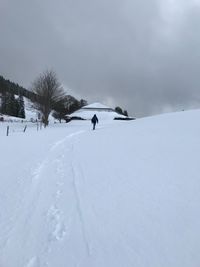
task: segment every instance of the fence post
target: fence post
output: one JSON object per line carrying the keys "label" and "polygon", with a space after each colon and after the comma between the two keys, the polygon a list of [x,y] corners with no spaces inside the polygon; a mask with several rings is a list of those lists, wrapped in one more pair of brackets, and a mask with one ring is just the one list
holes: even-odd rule
{"label": "fence post", "polygon": [[9,126],[7,126],[7,132],[6,134],[8,137],[9,133]]}
{"label": "fence post", "polygon": [[24,133],[26,131],[27,127],[27,125],[26,125],[23,131]]}

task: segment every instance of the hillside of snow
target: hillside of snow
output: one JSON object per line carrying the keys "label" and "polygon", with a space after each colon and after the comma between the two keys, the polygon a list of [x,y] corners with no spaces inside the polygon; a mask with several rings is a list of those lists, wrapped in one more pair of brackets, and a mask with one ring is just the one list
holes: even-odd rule
{"label": "hillside of snow", "polygon": [[46,129],[38,130],[34,127],[28,127],[25,133],[21,132],[13,132],[8,137],[4,135],[5,123],[0,123],[0,145],[1,149],[0,178],[0,267],[67,267],[105,267],[196,267],[200,265],[200,233],[199,229],[200,221],[200,167],[199,163],[200,143],[200,110],[169,114],[130,121],[106,121],[100,120],[94,132],[89,121],[78,121],[65,124],[51,124]]}
{"label": "hillside of snow", "polygon": [[[24,128],[24,124],[23,123],[30,125],[33,123],[31,122],[36,122],[38,119],[38,115],[39,111],[33,107],[33,104],[28,98],[24,97],[23,96],[24,102],[25,118],[16,117],[4,114],[0,114],[0,116],[1,118],[2,116],[5,123],[3,123],[9,125],[13,130],[14,131],[20,128]],[[58,122],[52,115],[52,111],[49,116],[49,122],[51,123]],[[2,127],[0,127],[0,132],[2,131]],[[31,128],[33,126],[32,124]],[[0,134],[1,136],[1,132]]]}

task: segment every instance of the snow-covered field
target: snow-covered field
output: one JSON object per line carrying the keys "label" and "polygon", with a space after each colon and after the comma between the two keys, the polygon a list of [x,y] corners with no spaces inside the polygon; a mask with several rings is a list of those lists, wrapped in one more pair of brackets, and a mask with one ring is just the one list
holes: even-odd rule
{"label": "snow-covered field", "polygon": [[0,172],[0,267],[151,267],[200,267],[200,166],[199,162],[200,146],[200,111],[194,111],[169,114],[125,122],[115,121],[100,121],[95,131],[91,130],[91,125],[89,121],[79,121],[66,124],[51,124],[48,128],[37,131],[35,124],[31,127],[27,127],[26,133],[15,131],[7,137],[5,133],[5,123],[0,123],[0,145],[1,149]]}

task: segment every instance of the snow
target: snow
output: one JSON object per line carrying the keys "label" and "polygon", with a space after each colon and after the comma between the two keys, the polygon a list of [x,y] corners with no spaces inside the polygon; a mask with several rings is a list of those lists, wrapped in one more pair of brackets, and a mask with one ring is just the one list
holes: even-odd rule
{"label": "snow", "polygon": [[80,117],[86,120],[90,120],[93,116],[95,114],[97,115],[98,119],[105,121],[106,120],[112,120],[116,117],[120,117],[125,118],[125,116],[117,114],[116,112],[108,111],[110,112],[106,111],[99,111],[95,110],[97,111],[91,110],[80,110],[78,111],[77,111],[71,114],[70,117]]}
{"label": "snow", "polygon": [[45,129],[37,130],[35,125],[28,127],[26,132],[13,132],[7,138],[5,134],[5,123],[0,123],[0,139],[1,155],[0,168],[1,172],[0,187],[0,267],[52,267],[56,266],[99,267],[105,266],[114,267],[157,267],[195,267],[200,265],[200,233],[199,229],[200,221],[200,181],[199,176],[200,126],[199,122],[200,110],[187,112],[169,114],[130,121],[100,121],[95,131],[91,130],[91,123],[87,121],[76,121],[66,124],[51,124]]}
{"label": "snow", "polygon": [[95,113],[97,115],[98,119],[105,121],[106,120],[112,120],[117,117],[118,118],[127,118],[123,115],[121,115],[114,111],[110,108],[100,103],[95,103],[85,106],[77,111],[73,112],[75,113],[70,114],[70,117],[79,117],[86,120],[91,120],[91,119]]}
{"label": "snow", "polygon": [[[38,120],[38,112],[39,114],[38,110],[36,110],[33,106],[33,104],[28,98],[24,97],[25,111],[25,121],[34,121]],[[52,115],[53,112],[51,112],[49,118],[49,122],[52,122],[50,123],[57,121],[58,123],[58,120],[54,119],[54,117]]]}
{"label": "snow", "polygon": [[[3,117],[4,121],[4,124],[6,124],[13,128],[13,131],[16,131],[18,127],[19,128],[23,128],[25,126],[21,123],[25,123],[26,126],[27,124],[31,125],[33,121],[34,122],[38,121],[38,110],[35,109],[32,105],[33,105],[31,101],[28,98],[24,97],[23,96],[24,100],[25,114],[25,118],[16,117],[4,114],[0,114],[0,117]],[[59,121],[52,116],[53,111],[52,111],[49,116],[49,122],[52,123],[56,123]],[[2,130],[0,126],[0,128],[0,133]]]}
{"label": "snow", "polygon": [[109,109],[111,108],[103,104],[96,102],[97,103],[93,103],[85,106],[81,109],[89,108],[96,109],[94,108],[101,109]]}

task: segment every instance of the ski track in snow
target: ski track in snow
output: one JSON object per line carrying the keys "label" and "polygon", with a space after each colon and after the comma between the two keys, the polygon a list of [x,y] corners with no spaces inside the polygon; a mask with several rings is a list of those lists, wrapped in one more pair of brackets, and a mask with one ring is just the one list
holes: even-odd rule
{"label": "ski track in snow", "polygon": [[[5,231],[4,240],[5,240],[2,246],[4,249],[12,238],[13,230],[19,232],[17,227],[24,227],[24,232],[26,232],[23,239],[18,242],[22,242],[24,247],[30,242],[31,234],[30,230],[33,226],[34,217],[38,217],[37,211],[40,206],[40,200],[41,190],[45,190],[43,183],[46,182],[49,177],[47,177],[48,172],[44,172],[52,167],[53,177],[56,184],[53,188],[54,192],[49,204],[47,203],[44,205],[49,205],[46,215],[46,222],[49,233],[43,247],[43,252],[37,253],[33,253],[29,259],[19,259],[23,262],[22,266],[27,267],[32,267],[49,266],[48,261],[49,254],[52,252],[52,246],[54,246],[56,242],[60,242],[69,235],[69,226],[71,223],[71,218],[64,218],[66,217],[59,205],[59,201],[62,196],[63,189],[66,172],[64,162],[65,162],[64,153],[66,151],[72,152],[73,146],[74,138],[86,131],[81,130],[68,135],[64,138],[56,142],[50,147],[48,155],[36,168],[31,171],[31,176],[29,192],[26,193],[26,202],[21,201],[23,205],[18,207],[16,205],[16,214],[21,214],[10,218],[9,224],[4,227]],[[72,167],[73,183],[73,187],[75,198],[75,204],[77,208],[78,217],[82,228],[83,238],[86,245],[87,252],[89,255],[89,247],[86,236],[83,217],[80,205],[80,201],[75,180],[75,172]],[[43,213],[39,216],[43,216],[43,224],[45,218]],[[67,160],[71,161],[71,157]],[[64,152],[61,151],[64,147]],[[16,226],[14,222],[16,219]]]}
{"label": "ski track in snow", "polygon": [[62,222],[62,214],[61,209],[60,211],[56,205],[52,205],[48,211],[47,217],[49,221],[52,225],[52,231],[50,236],[50,240],[54,239],[58,241],[62,240],[66,234],[67,231],[66,226],[64,222]]}
{"label": "ski track in snow", "polygon": [[61,145],[67,141],[67,139],[68,139],[81,134],[86,131],[82,130],[74,133],[72,133],[64,138],[58,141],[53,144],[50,150],[53,151],[54,150]]}
{"label": "ski track in snow", "polygon": [[[66,220],[62,210],[58,208],[58,204],[59,200],[62,195],[62,188],[64,184],[63,180],[66,179],[65,175],[66,169],[65,171],[64,158],[64,154],[62,154],[61,157],[56,157],[54,160],[57,166],[56,171],[58,175],[61,179],[57,178],[56,189],[54,200],[53,204],[50,207],[47,212],[47,221],[49,225],[51,230],[50,229],[46,250],[45,248],[46,255],[43,255],[46,260],[47,267],[49,262],[47,262],[48,256],[52,251],[52,247],[53,243],[57,242],[61,242],[64,238],[69,236],[70,232],[69,227],[71,223],[71,219],[70,217]],[[74,140],[71,139],[75,138],[86,131],[80,130],[82,131],[75,132],[56,142],[51,146],[50,151],[52,154],[56,150],[60,150],[61,146],[65,148],[65,151],[68,150],[70,154],[72,153]],[[89,247],[86,239],[84,234],[84,241],[85,239],[87,251],[89,251]],[[79,207],[77,195],[75,190],[75,197],[78,207]],[[79,217],[80,221],[82,227],[83,225],[81,220],[82,216]],[[43,167],[47,163],[44,160]],[[70,139],[71,143],[67,143]],[[79,211],[79,209],[77,214],[81,214]],[[74,177],[73,180],[74,182]]]}
{"label": "ski track in snow", "polygon": [[[79,218],[79,219],[81,226],[82,234],[86,249],[88,257],[89,256],[91,255],[91,250],[86,231],[86,224],[84,218],[83,210],[81,204],[81,199],[80,194],[78,188],[78,177],[80,177],[80,171],[77,176],[77,173],[74,166],[73,162],[72,161],[71,166],[73,178],[73,188],[76,201],[77,210]],[[72,151],[73,153],[73,149],[72,147]],[[83,179],[83,176],[82,177]]]}
{"label": "ski track in snow", "polygon": [[[82,235],[83,242],[85,245],[85,249],[87,256],[91,256],[91,249],[87,234],[86,225],[84,217],[83,209],[81,205],[81,197],[78,189],[79,179],[84,180],[84,176],[81,171],[79,167],[77,171],[73,162],[74,144],[76,140],[75,138],[72,143],[70,143],[68,148],[71,156],[69,160],[70,171],[72,179],[72,184],[74,195],[75,204]],[[57,182],[57,186],[58,188],[56,192],[54,204],[50,207],[47,213],[47,217],[49,221],[53,228],[50,235],[50,243],[53,241],[62,241],[66,235],[68,236],[70,232],[68,225],[70,225],[70,218],[67,223],[62,221],[62,215],[63,215],[62,211],[58,209],[57,205],[57,201],[58,201],[62,193],[62,189],[63,183],[61,182]],[[57,142],[51,147],[51,152],[58,148],[62,145],[70,138],[76,137],[86,131],[78,131],[78,132],[71,134],[68,136]],[[66,171],[63,166],[62,159],[60,160],[56,159],[57,163],[58,163],[59,167],[57,171],[63,176]],[[46,251],[51,252],[51,244]],[[78,262],[76,266],[79,266]]]}

